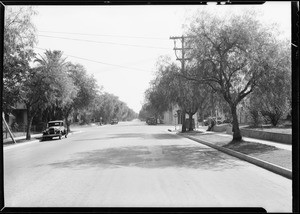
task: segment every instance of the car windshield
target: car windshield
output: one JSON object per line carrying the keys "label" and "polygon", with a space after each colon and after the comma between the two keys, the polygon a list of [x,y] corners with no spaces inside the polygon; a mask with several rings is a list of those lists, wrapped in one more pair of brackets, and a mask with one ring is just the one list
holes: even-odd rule
{"label": "car windshield", "polygon": [[60,122],[50,122],[52,123],[48,123],[49,128],[50,127],[55,126],[62,126],[62,123]]}

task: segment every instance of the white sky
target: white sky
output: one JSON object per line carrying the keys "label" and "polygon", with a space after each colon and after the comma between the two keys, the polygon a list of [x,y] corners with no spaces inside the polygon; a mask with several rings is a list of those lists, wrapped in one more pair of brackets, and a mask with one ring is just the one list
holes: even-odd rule
{"label": "white sky", "polygon": [[[105,91],[118,96],[120,100],[126,102],[128,106],[138,113],[141,108],[144,98],[144,92],[149,86],[149,81],[154,78],[155,64],[159,56],[164,55],[170,55],[175,62],[175,57],[173,49],[173,40],[168,39],[171,36],[181,36],[183,33],[183,25],[189,16],[193,15],[196,10],[200,8],[208,9],[217,12],[223,11],[229,9],[233,12],[239,11],[243,8],[248,8],[251,6],[194,6],[150,6],[35,6],[34,8],[39,14],[32,18],[37,30],[39,42],[37,48],[63,51],[67,56],[69,61],[82,64],[86,69],[89,74],[93,74],[97,80],[99,85],[103,86]],[[254,6],[256,9],[260,8],[264,13],[262,20],[279,23],[282,30],[286,35],[290,35],[290,25],[291,21],[290,10],[290,2],[268,2],[264,5]],[[36,49],[36,53],[43,53],[45,50]],[[90,41],[79,41],[75,39],[86,40]],[[81,34],[95,34],[93,35],[79,35]],[[118,67],[118,66],[124,66],[130,68]],[[145,37],[143,38],[133,38],[135,37]],[[138,46],[148,46],[146,47],[136,47]],[[88,60],[78,59],[83,58]]]}

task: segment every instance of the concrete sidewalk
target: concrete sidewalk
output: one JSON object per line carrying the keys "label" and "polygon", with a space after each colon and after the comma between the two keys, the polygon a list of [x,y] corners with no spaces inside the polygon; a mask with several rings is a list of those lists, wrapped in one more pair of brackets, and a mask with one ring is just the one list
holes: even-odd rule
{"label": "concrete sidewalk", "polygon": [[[36,140],[36,138],[38,138],[42,137],[42,133],[38,134],[32,134],[31,137],[32,140]],[[26,135],[17,137],[14,138],[16,142],[21,140],[25,140],[26,139]],[[10,137],[8,138],[3,140],[3,144],[12,143],[13,143],[12,139]]]}
{"label": "concrete sidewalk", "polygon": [[[251,138],[247,137],[243,137],[243,140],[251,142],[259,143],[267,145],[274,146],[280,149],[289,150],[287,151],[292,151],[292,145],[289,145],[276,142],[263,140],[259,139]],[[232,139],[232,135],[224,133],[214,132],[210,131],[206,131],[207,129],[207,127],[201,127],[201,126],[195,130],[209,134],[210,133],[214,133],[216,135]]]}
{"label": "concrete sidewalk", "polygon": [[[12,139],[10,137],[6,139],[3,139],[3,145],[5,146],[9,146],[19,144],[38,142],[39,142],[40,138],[42,137],[42,133],[38,133],[40,134],[31,134],[31,140],[26,141],[26,134],[24,134],[24,136],[15,137],[16,144],[14,144]],[[89,125],[85,125],[81,126],[81,125],[76,126],[72,126],[71,129],[72,131],[69,133],[67,134],[70,135],[75,134],[83,132],[84,129],[92,126],[103,127],[103,125],[101,126],[97,126],[96,124],[93,124]]]}
{"label": "concrete sidewalk", "polygon": [[208,127],[201,127],[201,126],[192,132],[181,133],[177,130],[171,129],[172,132],[195,141],[206,145],[228,154],[238,158],[249,162],[273,172],[281,175],[290,179],[292,178],[292,146],[269,141],[243,137],[243,140],[247,142],[245,142],[236,147],[227,145],[232,141],[232,135],[210,131],[206,131]]}
{"label": "concrete sidewalk", "polygon": [[[13,142],[11,138],[4,139],[3,141],[3,145],[4,147],[8,147],[27,144],[31,143],[40,142],[40,141],[42,137],[42,133],[38,134],[32,134],[31,136],[31,140],[26,140],[26,135],[22,136],[21,136],[14,138],[16,142],[16,144]],[[84,131],[78,130],[74,130],[68,134],[68,136],[74,134],[80,133]]]}

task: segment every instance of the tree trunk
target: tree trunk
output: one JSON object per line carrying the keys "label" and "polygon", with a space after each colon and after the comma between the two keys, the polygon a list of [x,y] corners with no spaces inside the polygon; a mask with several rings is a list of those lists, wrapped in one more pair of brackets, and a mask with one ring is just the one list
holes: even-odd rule
{"label": "tree trunk", "polygon": [[204,126],[204,112],[202,108],[201,114],[202,126]]}
{"label": "tree trunk", "polygon": [[230,106],[233,120],[232,124],[233,128],[232,127],[233,135],[233,139],[232,141],[234,142],[239,141],[243,140],[242,139],[241,133],[239,127],[238,118],[237,114],[236,107],[235,105],[232,105]]}
{"label": "tree trunk", "polygon": [[67,128],[67,133],[71,132],[70,131],[70,123],[68,119],[71,111],[69,108],[65,113],[64,115],[65,121]]}
{"label": "tree trunk", "polygon": [[186,111],[184,110],[182,110],[182,116],[181,114],[182,120],[182,133],[186,132],[186,128],[185,117]]}
{"label": "tree trunk", "polygon": [[191,113],[189,113],[189,131],[193,131],[193,114]]}
{"label": "tree trunk", "polygon": [[33,119],[33,117],[30,111],[30,107],[28,108],[27,106],[27,121],[26,136],[26,140],[31,140],[31,127]]}
{"label": "tree trunk", "polygon": [[70,124],[68,119],[68,115],[65,115],[65,121],[67,128],[67,133],[71,132],[70,131]]}

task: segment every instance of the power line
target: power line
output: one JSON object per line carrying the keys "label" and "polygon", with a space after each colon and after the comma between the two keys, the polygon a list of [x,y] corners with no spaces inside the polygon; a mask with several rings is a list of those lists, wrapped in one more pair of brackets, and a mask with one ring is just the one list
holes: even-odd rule
{"label": "power line", "polygon": [[159,47],[150,46],[136,45],[120,43],[106,42],[97,41],[91,40],[77,39],[65,37],[60,37],[44,35],[39,35],[38,33],[38,36],[51,38],[62,39],[78,41],[82,41],[86,42],[95,43],[107,44],[118,45],[129,46],[133,47],[146,48],[163,49],[169,50],[169,48]]}
{"label": "power line", "polygon": [[51,33],[62,34],[79,35],[95,36],[110,37],[126,38],[139,39],[147,39],[162,40],[166,40],[169,38],[157,37],[149,37],[133,36],[117,35],[101,34],[94,34],[82,33],[66,32],[49,31],[45,31],[39,30],[39,32]]}
{"label": "power line", "polygon": [[[63,53],[63,55],[79,59],[88,61],[102,64],[112,66],[124,68],[132,70],[146,71],[151,72],[148,70],[142,69],[130,67],[119,65],[107,63],[98,61],[85,58],[74,56]],[[44,50],[48,50],[43,48],[38,47],[34,47],[37,49]]]}

